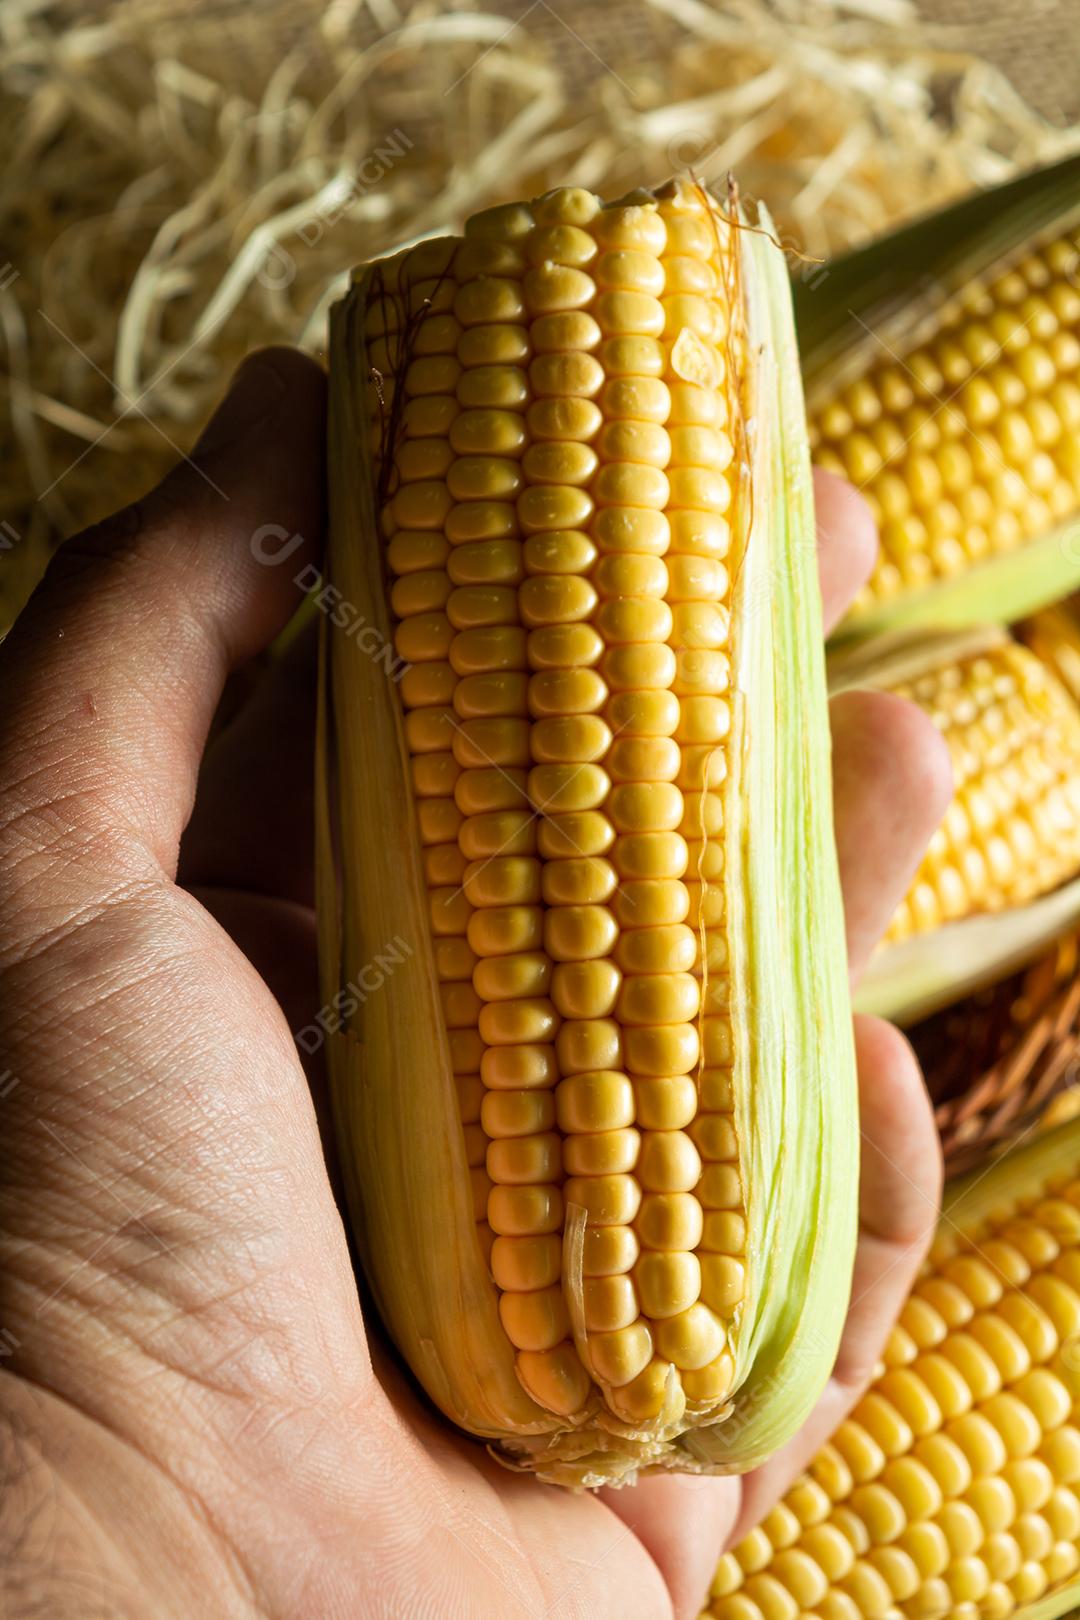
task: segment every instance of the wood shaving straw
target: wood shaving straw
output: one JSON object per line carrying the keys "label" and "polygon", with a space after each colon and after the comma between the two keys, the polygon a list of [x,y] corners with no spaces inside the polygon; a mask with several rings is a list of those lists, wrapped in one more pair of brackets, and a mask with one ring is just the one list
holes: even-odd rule
{"label": "wood shaving straw", "polygon": [[142,492],[191,440],[239,357],[258,344],[282,340],[321,350],[326,310],[350,263],[420,236],[456,228],[471,209],[566,182],[613,192],[684,169],[710,183],[737,166],[743,196],[763,196],[792,250],[825,257],[935,203],[1077,146],[1078,134],[1042,118],[952,29],[928,28],[906,0],[636,0],[490,4],[485,11],[435,0],[114,0],[88,12],[72,0],[16,0],[0,9],[0,147],[8,153],[0,193],[0,631],[18,608],[56,540]]}

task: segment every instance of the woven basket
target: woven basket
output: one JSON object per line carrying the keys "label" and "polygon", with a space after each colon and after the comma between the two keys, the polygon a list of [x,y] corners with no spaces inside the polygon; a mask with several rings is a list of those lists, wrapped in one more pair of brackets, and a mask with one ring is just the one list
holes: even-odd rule
{"label": "woven basket", "polygon": [[1031,966],[929,1018],[909,1032],[927,1077],[949,1174],[962,1173],[1044,1125],[1057,1123],[1080,1109],[1080,934],[1070,933]]}

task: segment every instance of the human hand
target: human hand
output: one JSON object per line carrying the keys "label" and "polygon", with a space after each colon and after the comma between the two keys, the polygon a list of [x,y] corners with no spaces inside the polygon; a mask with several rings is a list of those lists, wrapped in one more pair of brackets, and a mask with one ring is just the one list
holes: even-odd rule
{"label": "human hand", "polygon": [[[461,1617],[691,1620],[723,1544],[764,1513],[861,1391],[922,1254],[936,1211],[939,1154],[923,1086],[907,1043],[886,1024],[857,1020],[863,1135],[862,1234],[841,1358],[812,1420],[784,1453],[743,1481],[663,1477],[620,1492],[574,1495],[509,1473],[427,1407],[362,1316],[347,1245],[320,1141],[318,1111],[292,1036],[317,1010],[311,847],[313,668],[308,637],[279,663],[202,760],[225,675],[266,646],[299,603],[298,575],[319,556],[325,379],[312,363],[284,350],[248,362],[193,458],[144,501],[65,545],[0,654],[0,1077],[8,1151],[0,1176],[3,1504],[0,1513],[6,1607],[64,1617]],[[948,758],[935,730],[916,710],[885,694],[849,693],[833,703],[837,834],[854,976],[884,928],[948,799]],[[866,509],[842,483],[823,474],[818,485],[821,574],[827,621],[834,623],[869,571],[873,548]],[[304,537],[285,566],[267,566],[251,537],[266,525]]]}

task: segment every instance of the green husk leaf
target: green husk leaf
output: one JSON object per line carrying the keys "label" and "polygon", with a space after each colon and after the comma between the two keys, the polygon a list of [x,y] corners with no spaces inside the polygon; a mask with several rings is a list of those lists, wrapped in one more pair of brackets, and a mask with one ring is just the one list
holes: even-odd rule
{"label": "green husk leaf", "polygon": [[1080,1116],[1008,1148],[989,1165],[981,1165],[963,1177],[951,1180],[946,1187],[942,1210],[942,1223],[966,1232],[977,1227],[1014,1199],[1019,1203],[1061,1175],[1080,1174],[1080,1120]]}
{"label": "green husk leaf", "polygon": [[1052,604],[1080,587],[1080,518],[1071,518],[1035,541],[1012,551],[983,561],[951,579],[938,582],[926,590],[898,596],[894,601],[885,601],[844,620],[830,639],[830,647],[842,645],[853,639],[867,640],[889,631],[956,630],[969,626],[1017,619]]}
{"label": "green husk leaf", "polygon": [[896,629],[875,638],[830,647],[827,666],[829,696],[851,689],[885,689],[915,681],[924,673],[1000,647],[1009,641],[1009,632],[1000,625],[982,624],[955,630],[917,633],[907,629]]}
{"label": "green husk leaf", "polygon": [[1059,1620],[1074,1613],[1080,1601],[1080,1581],[1074,1580],[1064,1587],[1060,1591],[1033,1604],[1016,1611],[1015,1620]]}
{"label": "green husk leaf", "polygon": [[760,345],[755,424],[763,466],[755,484],[754,530],[768,535],[769,545],[750,546],[739,584],[741,633],[734,676],[745,696],[744,789],[742,824],[729,832],[729,873],[736,870],[733,973],[742,985],[745,1074],[736,1076],[737,1128],[747,1173],[749,1236],[747,1318],[737,1344],[737,1402],[729,1422],[687,1434],[684,1446],[722,1471],[742,1471],[768,1456],[802,1425],[833,1365],[845,1311],[856,1232],[854,1202],[840,1192],[857,1186],[858,1156],[850,1004],[837,946],[844,930],[833,842],[828,738],[821,725],[825,697],[812,496],[801,395],[777,258],[762,238],[747,237],[751,347]]}

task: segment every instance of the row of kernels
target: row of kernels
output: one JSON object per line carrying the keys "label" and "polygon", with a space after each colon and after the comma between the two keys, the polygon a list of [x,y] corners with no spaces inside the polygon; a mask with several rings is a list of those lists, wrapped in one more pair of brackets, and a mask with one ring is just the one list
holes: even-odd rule
{"label": "row of kernels", "polygon": [[[728,578],[722,559],[728,539],[722,516],[729,502],[722,476],[731,460],[731,446],[723,431],[727,416],[718,390],[686,383],[672,368],[669,357],[664,382],[670,400],[668,477],[672,493],[671,538],[666,558],[665,599],[672,613],[668,638],[676,653],[675,677],[671,685],[676,770],[668,773],[683,804],[677,833],[687,853],[682,882],[687,894],[686,920],[676,925],[687,946],[681,974],[697,988],[684,994],[688,1017],[704,1013],[697,933],[701,920],[702,881],[705,877],[702,839],[686,837],[692,806],[704,786],[707,756],[727,736],[727,714],[706,689],[709,675],[700,656],[726,643]],[[655,1263],[646,1305],[661,1322],[668,1352],[684,1368],[683,1385],[691,1400],[717,1400],[727,1393],[733,1371],[725,1333],[714,1306],[722,1289],[717,1257],[672,1249]],[[659,206],[669,233],[664,260],[666,285],[673,289],[665,303],[666,337],[674,344],[685,328],[714,350],[727,335],[727,311],[720,296],[720,272],[702,256],[716,249],[716,228],[705,213],[696,188],[680,187]],[[677,1114],[658,1137],[673,1174],[679,1168],[684,1177],[657,1191],[695,1196],[702,1173],[701,1137],[694,1120]],[[639,945],[640,971],[664,972],[662,953],[653,964]],[[705,1219],[698,1213],[684,1231],[700,1245]],[[641,929],[663,940],[671,928]]]}
{"label": "row of kernels", "polygon": [[536,1395],[559,1410],[576,1410],[587,1395],[587,1380],[568,1341],[569,1323],[561,1288],[562,1169],[554,1124],[555,1044],[560,1019],[548,995],[552,967],[542,945],[540,863],[524,791],[531,759],[526,699],[525,636],[518,605],[522,547],[513,504],[525,488],[523,409],[529,394],[525,366],[532,349],[521,282],[524,260],[519,247],[494,233],[461,249],[473,275],[461,281],[454,312],[465,329],[458,343],[460,412],[451,435],[457,458],[446,474],[456,504],[446,519],[453,550],[450,565],[463,580],[447,605],[456,636],[447,651],[457,672],[455,756],[462,769],[457,802],[464,815],[458,841],[467,861],[462,888],[475,910],[471,938],[478,957],[471,986],[477,998],[482,1082],[481,1122],[487,1135],[488,1220],[496,1236],[490,1255],[504,1329],[519,1353],[519,1371]]}
{"label": "row of kernels", "polygon": [[[549,795],[544,801],[549,839],[544,870],[544,902],[557,913],[548,926],[573,938],[573,959],[560,961],[557,1006],[571,1024],[565,1045],[573,1045],[577,1069],[601,1069],[619,1057],[611,1048],[611,1018],[618,989],[619,973],[594,948],[611,935],[606,904],[615,889],[616,875],[608,855],[614,835],[599,806],[607,785],[605,774],[586,771],[609,753],[611,732],[599,714],[608,691],[592,666],[599,638],[567,640],[564,667],[552,673],[535,675],[534,715],[541,715],[531,734],[533,763],[562,769],[571,792],[581,783],[591,790],[588,802]],[[521,590],[522,616],[533,625],[554,628],[594,619],[598,593],[586,576],[597,554],[585,530],[558,525],[529,537],[531,575]],[[566,486],[589,483],[598,465],[596,453],[587,446],[600,427],[599,412],[590,401],[556,395],[540,404],[545,437],[535,468],[536,479],[548,485],[549,504],[555,511]],[[576,281],[596,259],[596,242],[580,225],[561,221],[539,224],[525,241],[526,256],[537,268],[530,283],[534,314],[542,301],[546,317],[570,298],[591,303],[592,293]],[[550,330],[552,352],[596,346],[600,333],[568,317]],[[567,207],[576,218],[580,211],[571,195],[568,204],[552,199],[556,213]],[[604,908],[590,928],[589,909]],[[535,646],[530,649],[530,662],[538,664]]]}
{"label": "row of kernels", "polygon": [[[494,1238],[486,1219],[489,1180],[485,1167],[488,1140],[481,1122],[478,1025],[479,1001],[469,981],[474,956],[465,939],[470,908],[460,892],[466,864],[456,837],[461,818],[452,799],[460,768],[454,755],[455,713],[445,700],[452,695],[452,679],[432,682],[426,691],[413,672],[405,730],[421,824],[425,881],[428,886],[444,1023],[448,1034],[479,1234],[486,1253]],[[403,527],[411,512],[406,497],[395,513],[387,558],[395,578],[390,603],[398,622],[395,643],[399,655],[431,672],[443,665],[449,645],[442,620],[456,588],[445,567],[451,548],[439,529]],[[447,314],[455,294],[455,284],[447,278],[412,284],[404,298],[383,299],[368,308],[368,331],[382,331],[381,343],[388,350],[393,333],[409,340],[412,354],[430,356],[452,352],[457,340],[456,322]],[[414,392],[402,412],[401,437],[394,454],[396,488],[425,479],[431,485],[444,477],[452,459],[450,437],[459,412],[453,394]],[[391,356],[373,352],[371,362],[389,368]],[[421,322],[415,319],[419,296],[429,312]],[[441,506],[429,492],[425,512]]]}
{"label": "row of kernels", "polygon": [[[590,690],[585,714],[568,680],[558,732],[565,765],[578,773],[602,753],[606,765],[597,797],[586,809],[596,826],[581,828],[579,804],[550,806],[549,823],[560,845],[544,871],[550,885],[548,903],[575,935],[564,1004],[570,1034],[560,1049],[560,1102],[567,1203],[583,1208],[587,1217],[583,1304],[590,1362],[595,1375],[611,1388],[613,1409],[630,1419],[638,1414],[639,1387],[652,1356],[652,1339],[641,1317],[630,1271],[639,1251],[632,1224],[642,1201],[636,1170],[641,1152],[630,1085],[623,1070],[623,1043],[619,1019],[623,972],[610,957],[619,929],[609,905],[619,880],[613,852],[619,836],[602,806],[620,773],[621,754],[607,717],[597,713],[627,672],[625,649],[634,632],[610,606],[610,567],[602,561],[592,582],[582,577],[596,563],[599,547],[587,528],[593,518],[603,532],[612,526],[600,516],[618,504],[621,484],[610,471],[612,452],[625,449],[568,385],[564,399],[552,398],[551,427],[562,432],[543,464],[552,482],[548,506],[555,516],[543,560],[560,568],[546,580],[544,596],[552,621],[588,605],[588,614],[604,649],[599,665],[599,690]],[[588,260],[600,292],[590,306],[597,332],[588,345],[609,358],[626,322],[641,337],[654,325],[651,294],[627,283],[642,279],[631,252],[605,247],[602,230],[597,256]],[[563,538],[571,525],[560,503],[564,486],[577,479],[588,483],[590,506],[578,511],[570,545]],[[603,733],[603,748],[594,755],[586,732]],[[585,259],[586,246],[572,239],[563,244]],[[645,506],[660,493],[648,487],[639,492]],[[596,444],[585,458],[579,434]]]}
{"label": "row of kernels", "polygon": [[[560,1190],[557,1209],[537,1210],[541,1231],[519,1234],[524,1248],[500,1236],[492,1255],[495,1280],[502,1290],[503,1321],[512,1339],[545,1344],[546,1348],[519,1348],[517,1367],[524,1386],[548,1409],[568,1414],[579,1409],[588,1395],[589,1378],[569,1337],[560,1280],[563,1201]],[[542,718],[563,712],[557,694],[549,689],[563,679],[565,646],[543,632],[551,622],[544,611],[552,596],[541,584],[518,596],[519,613],[530,634],[516,659],[514,713]],[[521,1087],[505,1090],[502,1105],[494,1088],[484,1105],[500,1117],[491,1123],[512,1127],[520,1120],[523,1139],[546,1135],[554,1112],[559,1063],[554,1044],[501,1049]],[[543,349],[544,328],[540,326],[534,359],[512,388],[502,386],[494,370],[477,377],[486,392],[475,403],[529,410],[525,429],[532,440],[550,438],[558,422],[550,387],[561,375],[562,356]],[[488,991],[517,990],[558,997],[559,975],[547,946],[565,943],[559,931],[552,935],[545,926],[543,907],[529,907],[529,921],[512,944],[524,946],[514,970],[489,969]],[[542,490],[526,502],[521,496],[488,526],[514,537],[516,544],[506,562],[517,566],[512,583],[521,584],[524,574],[558,572],[543,520],[546,495]],[[520,209],[496,210],[470,226],[472,234],[501,235],[508,231],[528,248],[536,221],[554,230],[584,222],[596,202],[586,193],[559,193],[539,201],[531,215]],[[529,798],[548,797],[554,784],[535,769],[514,779],[521,789],[511,812],[522,820],[502,828],[484,823],[483,844],[489,846],[499,833],[546,858],[545,835],[551,824],[537,818]],[[524,671],[537,664],[549,673],[529,678]],[[539,1108],[525,1101],[530,1097],[551,1099]],[[538,470],[535,456],[528,462],[526,477]],[[506,1071],[489,1076],[498,1088]],[[584,394],[593,385],[586,366]],[[571,532],[565,538],[571,550],[577,537]],[[570,218],[562,220],[569,199]],[[509,1106],[512,1118],[499,1112]]]}
{"label": "row of kernels", "polygon": [[[685,869],[685,844],[673,830],[682,809],[676,784],[681,752],[673,739],[679,707],[668,690],[674,670],[668,649],[674,618],[664,599],[669,577],[647,529],[637,546],[638,512],[667,503],[672,485],[658,473],[673,457],[672,437],[658,422],[627,417],[610,427],[606,448],[615,461],[597,484],[611,511],[626,514],[620,530],[609,516],[606,525],[620,536],[620,547],[602,558],[595,575],[603,598],[601,616],[607,641],[623,648],[624,678],[606,713],[617,739],[612,749],[613,816],[620,830],[613,853],[623,884],[623,900],[657,897],[657,888],[633,891],[634,884],[675,885]],[[685,1131],[646,1128],[642,1135],[637,1176],[643,1190],[644,1251],[634,1272],[637,1289],[658,1353],[623,1400],[641,1416],[653,1415],[664,1399],[668,1360],[686,1370],[699,1361],[687,1337],[699,1291],[699,1269],[692,1253],[666,1251],[649,1245],[661,1235],[656,1217],[663,1199],[688,1196],[697,1176],[698,1155]],[[677,1084],[690,1057],[675,1031],[687,1028],[696,1011],[696,986],[661,947],[673,942],[678,953],[678,924],[648,917],[624,902],[619,950],[624,977],[618,1012],[625,1029],[639,1031],[643,1042],[667,1049],[667,1068]],[[623,381],[623,410],[659,414],[671,398],[654,375]],[[638,249],[629,267],[640,284],[662,289],[664,276],[655,255]],[[642,348],[643,372],[655,370],[656,355]],[[656,332],[663,331],[664,313],[660,308]],[[648,473],[657,487],[653,498]]]}
{"label": "row of kernels", "polygon": [[[584,1305],[591,1363],[598,1377],[616,1389],[611,1403],[628,1418],[636,1415],[637,1388],[651,1356],[651,1340],[638,1315],[636,1296],[628,1272],[638,1249],[631,1225],[641,1197],[633,1171],[639,1154],[639,1136],[628,1124],[633,1116],[629,1084],[618,1068],[622,1055],[618,1024],[612,1019],[622,973],[608,958],[618,928],[605,904],[614,889],[615,869],[607,859],[614,831],[599,809],[600,797],[587,811],[597,826],[582,828],[580,806],[551,806],[549,823],[560,847],[552,851],[549,905],[561,901],[567,928],[574,932],[573,963],[568,965],[566,1011],[573,1014],[572,1037],[560,1048],[565,1134],[563,1147],[567,1201],[582,1205],[587,1213]],[[555,618],[590,598],[590,613],[596,601],[594,587],[572,576],[592,566],[596,546],[579,531],[592,513],[582,505],[573,515],[579,528],[570,546],[563,540],[572,516],[553,488],[548,503],[555,529],[537,560],[562,575],[544,594]],[[594,437],[597,419],[569,389],[567,399],[549,413],[551,428],[560,427],[564,437],[543,465],[554,482],[589,470],[583,457],[574,453],[573,429]],[[630,318],[646,331],[652,318],[646,304],[602,291],[593,307],[604,336],[615,330],[619,319]],[[567,765],[586,765],[583,728],[575,723],[574,693],[566,692],[562,732]],[[602,288],[618,281],[619,264],[603,253],[594,268]],[[618,644],[620,626],[601,611],[594,616],[607,645]],[[606,654],[602,672],[617,682],[624,673],[626,661]],[[598,502],[619,492],[596,477]],[[552,373],[550,384],[577,383],[573,375]],[[589,717],[600,707],[590,692]],[[581,322],[579,336],[595,345]],[[605,726],[605,754],[612,739]],[[585,244],[570,242],[584,256]],[[582,847],[583,830],[592,840]]]}
{"label": "row of kernels", "polygon": [[[695,835],[688,839],[694,881],[686,883],[691,903],[690,920],[698,947],[693,972],[699,983],[704,1067],[699,1075],[699,1109],[691,1133],[700,1155],[702,1172],[695,1191],[705,1213],[700,1257],[703,1303],[722,1320],[730,1320],[745,1292],[745,1228],[734,1121],[730,1061],[730,1019],[723,881],[723,802],[719,792],[688,792],[682,830]],[[719,752],[727,731],[727,704],[717,695],[681,700],[684,729],[692,716],[691,705],[714,704],[721,721],[706,746]]]}
{"label": "row of kernels", "polygon": [[[591,531],[601,556],[593,576],[603,602],[597,617],[609,646],[604,667],[613,691],[606,715],[615,737],[608,764],[613,786],[608,808],[618,832],[613,855],[621,881],[617,904],[619,965],[625,976],[618,1011],[624,1027],[625,1063],[635,1078],[641,1139],[637,1174],[643,1189],[636,1234],[643,1247],[633,1278],[646,1315],[670,1305],[673,1281],[689,1307],[696,1298],[696,1263],[687,1252],[678,1279],[668,1278],[669,1246],[682,1236],[689,1245],[700,1230],[700,1212],[687,1189],[696,1171],[696,1153],[683,1130],[659,1131],[654,1125],[667,1123],[663,1087],[683,1088],[693,1056],[677,1021],[691,1016],[692,980],[641,939],[655,927],[667,944],[688,909],[680,882],[686,851],[674,830],[681,813],[681,797],[674,785],[681,761],[673,739],[678,711],[669,691],[676,670],[669,643],[674,617],[663,601],[668,577],[660,558],[669,543],[670,529],[661,508],[679,493],[663,472],[672,454],[672,435],[663,426],[670,409],[670,393],[660,380],[665,352],[659,341],[670,313],[654,302],[665,281],[656,257],[666,236],[654,210],[631,207],[604,216],[605,251],[596,270],[626,295],[609,305],[611,338],[600,355],[608,372],[603,400],[611,418],[601,445],[607,461],[593,486],[599,508]],[[655,1415],[671,1391],[670,1358],[687,1365],[686,1325],[669,1314],[651,1325],[658,1352],[620,1393],[617,1408],[630,1419]],[[677,1104],[676,1126],[688,1123],[686,1099]]]}

